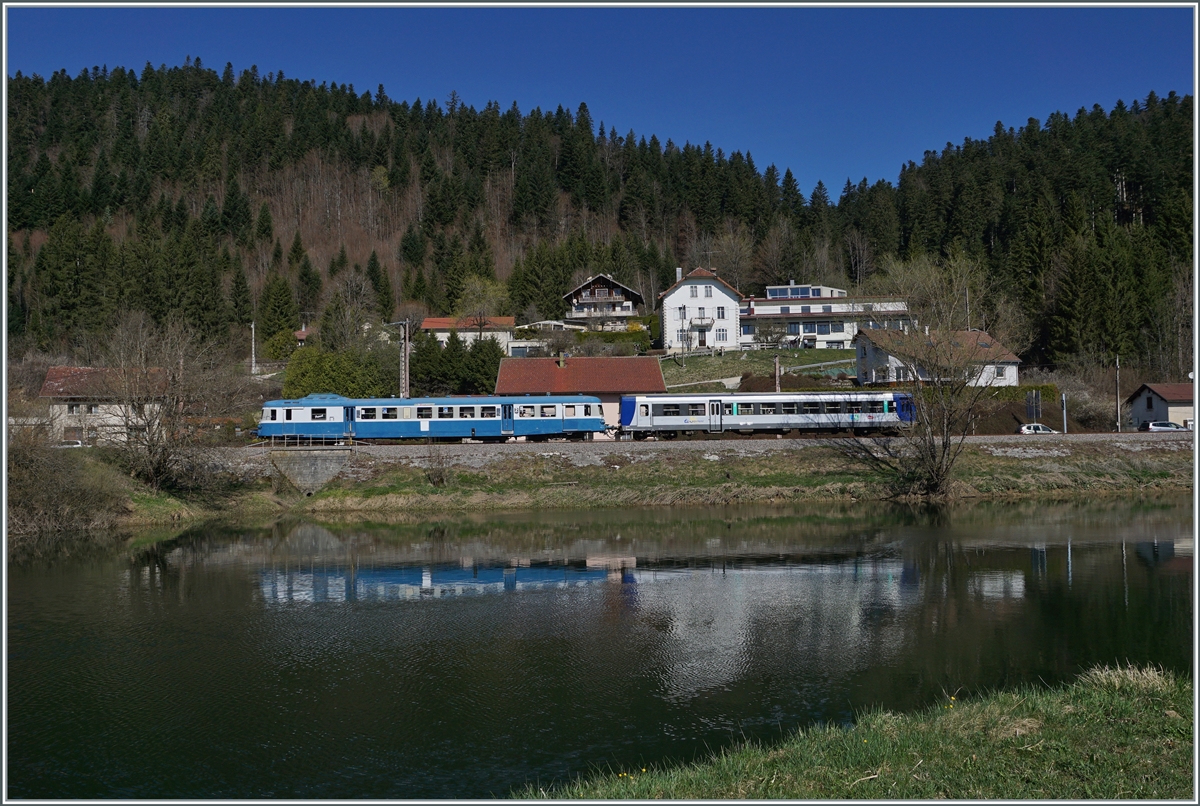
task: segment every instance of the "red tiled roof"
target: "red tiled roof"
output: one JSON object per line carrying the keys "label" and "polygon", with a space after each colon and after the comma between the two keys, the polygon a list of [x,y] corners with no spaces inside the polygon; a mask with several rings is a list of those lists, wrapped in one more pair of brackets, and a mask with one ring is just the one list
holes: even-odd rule
{"label": "red tiled roof", "polygon": [[1194,401],[1194,386],[1190,383],[1156,383],[1154,384],[1144,384],[1128,398],[1126,402],[1131,402],[1141,393],[1142,389],[1148,389],[1168,403],[1189,404]]}
{"label": "red tiled roof", "polygon": [[880,347],[891,352],[904,349],[905,345],[914,345],[908,352],[918,355],[922,352],[920,346],[928,343],[943,344],[949,337],[952,356],[958,351],[970,349],[970,353],[964,356],[972,363],[1020,363],[1020,359],[986,332],[977,330],[944,332],[932,331],[927,335],[917,328],[906,331],[891,329],[860,329],[852,341],[863,339],[871,341]]}
{"label": "red tiled roof", "polygon": [[[452,317],[426,317],[420,326],[422,331],[479,330],[479,324],[477,319],[473,317],[456,318]],[[483,326],[483,330],[508,330],[515,327],[515,317],[487,317],[487,323]]]}
{"label": "red tiled roof", "polygon": [[653,357],[568,357],[560,368],[557,358],[506,358],[501,361],[495,394],[603,394],[626,393],[664,393],[666,389],[658,359]]}
{"label": "red tiled roof", "polygon": [[[48,371],[42,387],[39,393],[39,397],[62,398],[82,398],[103,399],[116,397],[122,392],[125,386],[122,370],[109,368],[78,367],[66,366],[51,366]],[[153,368],[148,373],[160,386],[166,382],[162,369]]]}
{"label": "red tiled roof", "polygon": [[687,274],[680,280],[669,287],[658,295],[660,299],[664,297],[674,289],[690,279],[706,279],[710,278],[729,289],[739,300],[743,299],[742,295],[736,288],[717,276],[715,272],[701,268],[696,268]]}

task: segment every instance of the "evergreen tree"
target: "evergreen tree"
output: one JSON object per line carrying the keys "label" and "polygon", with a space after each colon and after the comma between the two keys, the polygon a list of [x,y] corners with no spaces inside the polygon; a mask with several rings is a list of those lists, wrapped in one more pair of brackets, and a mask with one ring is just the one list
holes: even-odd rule
{"label": "evergreen tree", "polygon": [[385,322],[391,319],[395,305],[392,287],[387,271],[381,264],[374,249],[368,259],[366,274],[375,292],[380,316]]}
{"label": "evergreen tree", "polygon": [[299,312],[291,287],[286,278],[278,274],[273,274],[267,281],[263,288],[258,307],[262,337],[267,340],[282,332],[289,335],[300,327]]}
{"label": "evergreen tree", "polygon": [[245,326],[250,324],[253,319],[253,306],[251,294],[245,271],[239,260],[233,276],[230,294],[230,305],[232,320],[237,324]]}
{"label": "evergreen tree", "polygon": [[303,317],[310,321],[315,317],[318,303],[322,288],[322,281],[320,273],[313,267],[306,253],[301,259],[297,279],[297,300],[298,308]]}
{"label": "evergreen tree", "polygon": [[255,228],[255,240],[259,243],[268,243],[274,238],[273,221],[267,202],[263,201],[260,207]]}

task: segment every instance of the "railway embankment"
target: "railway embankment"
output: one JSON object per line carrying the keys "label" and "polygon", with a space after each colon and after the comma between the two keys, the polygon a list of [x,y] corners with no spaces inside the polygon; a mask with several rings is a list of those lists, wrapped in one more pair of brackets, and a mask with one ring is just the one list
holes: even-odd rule
{"label": "railway embankment", "polygon": [[[423,512],[497,510],[720,505],[812,501],[875,501],[893,496],[888,478],[858,466],[826,439],[753,439],[629,442],[389,445],[357,447],[337,475],[317,490],[298,490],[279,475],[269,450],[258,448],[225,449],[222,454],[224,470],[240,480],[222,505],[228,511],[288,511],[322,517],[386,520]],[[955,498],[993,500],[1177,493],[1193,489],[1194,445],[1191,435],[1129,433],[971,437],[956,467]]]}

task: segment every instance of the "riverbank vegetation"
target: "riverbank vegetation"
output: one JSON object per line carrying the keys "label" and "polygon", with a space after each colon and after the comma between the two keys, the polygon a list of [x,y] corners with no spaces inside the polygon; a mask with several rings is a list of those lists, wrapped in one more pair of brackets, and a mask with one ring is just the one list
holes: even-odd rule
{"label": "riverbank vegetation", "polygon": [[1193,799],[1193,679],[1151,668],[1092,668],[1067,687],[1052,689],[1031,687],[964,699],[949,691],[934,707],[912,715],[875,711],[862,714],[853,727],[823,726],[801,731],[775,746],[747,745],[723,752],[710,760],[673,768],[611,770],[559,788],[526,787],[516,797],[605,800],[646,799],[704,800],[711,799],[1030,799]]}

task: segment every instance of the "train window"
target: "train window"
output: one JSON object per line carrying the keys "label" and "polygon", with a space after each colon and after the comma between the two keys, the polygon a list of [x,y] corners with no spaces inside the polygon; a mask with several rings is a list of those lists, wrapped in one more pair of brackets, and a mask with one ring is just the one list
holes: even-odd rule
{"label": "train window", "polygon": [[454,417],[454,406],[439,406],[437,409],[437,419],[449,419]]}
{"label": "train window", "polygon": [[869,401],[867,404],[867,413],[883,413],[884,409],[884,403],[881,401]]}
{"label": "train window", "polygon": [[806,402],[802,404],[802,413],[808,415],[821,414],[821,404],[818,402]]}
{"label": "train window", "polygon": [[410,407],[402,407],[402,418],[407,420],[409,419],[413,419],[414,415],[414,407],[408,406]]}
{"label": "train window", "polygon": [[497,407],[493,406],[482,406],[480,409],[480,418],[497,418]]}
{"label": "train window", "polygon": [[556,411],[557,407],[554,405],[542,405],[540,412],[540,416],[546,418],[552,418],[556,416]]}
{"label": "train window", "polygon": [[398,419],[398,409],[395,407],[382,407],[381,419],[391,419],[393,420]]}
{"label": "train window", "polygon": [[781,413],[785,415],[792,415],[797,414],[798,403],[794,402],[783,402],[781,405]]}
{"label": "train window", "polygon": [[313,408],[311,411],[311,421],[323,421],[327,419],[327,410],[323,408]]}
{"label": "train window", "polygon": [[774,402],[761,403],[761,414],[768,415],[773,415],[777,413],[777,404]]}
{"label": "train window", "polygon": [[375,420],[377,413],[376,408],[372,407],[360,408],[359,420]]}
{"label": "train window", "polygon": [[663,404],[662,411],[663,416],[680,416],[680,408],[679,404]]}
{"label": "train window", "polygon": [[518,418],[530,418],[535,416],[535,406],[529,405],[522,405],[517,407],[518,409]]}
{"label": "train window", "polygon": [[463,406],[459,408],[459,418],[475,418],[475,406]]}
{"label": "train window", "polygon": [[417,419],[432,419],[433,415],[433,409],[429,406],[419,406],[417,409]]}
{"label": "train window", "polygon": [[688,416],[704,416],[704,403],[688,403]]}
{"label": "train window", "polygon": [[729,416],[733,416],[734,412],[734,403],[723,403],[723,411],[724,415]]}
{"label": "train window", "polygon": [[576,407],[574,405],[570,405],[564,404],[564,417],[575,417],[575,411]]}
{"label": "train window", "polygon": [[710,402],[710,416],[716,416],[720,415],[721,409],[719,402]]}
{"label": "train window", "polygon": [[845,401],[839,401],[835,402],[831,401],[825,404],[825,413],[843,413],[846,409],[846,405]]}
{"label": "train window", "polygon": [[286,409],[285,412],[285,420],[289,420],[288,421],[292,420],[292,410],[290,409]]}
{"label": "train window", "polygon": [[270,420],[272,421],[276,421],[277,419],[277,410],[275,409],[271,409],[270,412]]}
{"label": "train window", "polygon": [[584,404],[584,416],[592,416],[593,413],[591,404]]}
{"label": "train window", "polygon": [[853,414],[862,413],[863,409],[863,403],[856,401],[847,403],[847,412]]}
{"label": "train window", "polygon": [[644,417],[649,416],[649,404],[640,404],[639,408],[640,416]]}

